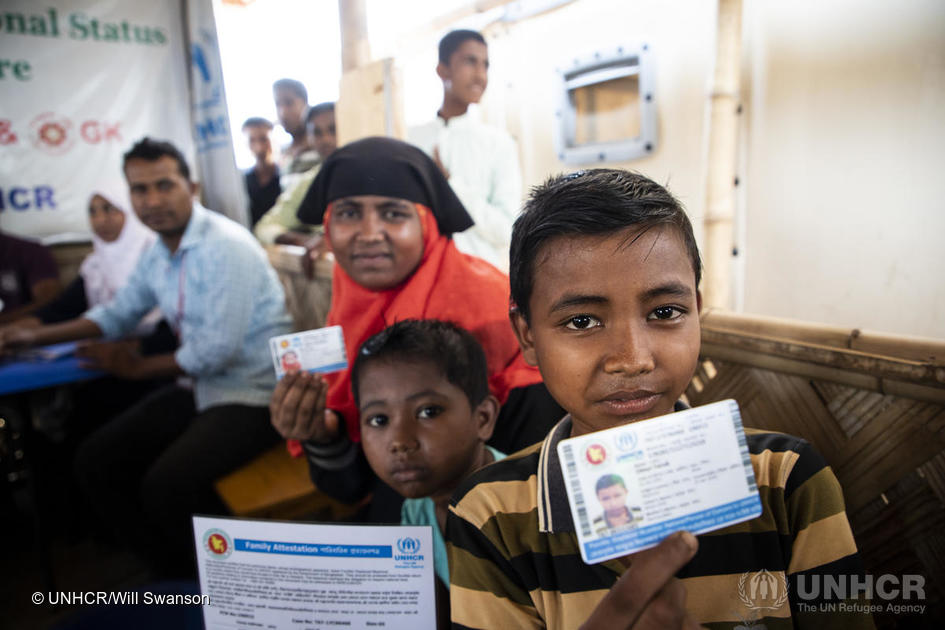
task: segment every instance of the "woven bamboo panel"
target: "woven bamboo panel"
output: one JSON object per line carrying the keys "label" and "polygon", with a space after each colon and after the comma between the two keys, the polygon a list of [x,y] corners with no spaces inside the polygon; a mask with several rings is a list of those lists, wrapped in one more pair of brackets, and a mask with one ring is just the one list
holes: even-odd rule
{"label": "woven bamboo panel", "polygon": [[294,330],[309,330],[324,326],[330,306],[331,298],[331,284],[333,260],[329,258],[319,259],[315,266],[315,278],[308,279],[303,272],[301,260],[305,250],[301,247],[277,245],[269,248],[268,252],[270,262],[276,271],[285,291],[287,308],[293,320]]}
{"label": "woven bamboo panel", "polygon": [[[738,316],[726,313],[716,327],[711,317],[703,319],[703,359],[686,394],[690,404],[699,405],[727,398],[738,400],[746,426],[789,433],[809,440],[831,465],[843,487],[849,518],[868,574],[924,575],[927,613],[920,616],[899,617],[884,613],[876,616],[877,625],[884,628],[938,627],[945,615],[945,390],[942,347],[935,341],[926,346],[914,339],[906,340],[902,356],[896,356],[895,337],[881,336],[882,355],[853,349],[836,329],[818,330],[816,325],[778,322],[768,327],[762,318],[748,318],[740,333]],[[825,342],[830,336],[841,340],[837,344]],[[857,330],[848,339],[858,338]]]}

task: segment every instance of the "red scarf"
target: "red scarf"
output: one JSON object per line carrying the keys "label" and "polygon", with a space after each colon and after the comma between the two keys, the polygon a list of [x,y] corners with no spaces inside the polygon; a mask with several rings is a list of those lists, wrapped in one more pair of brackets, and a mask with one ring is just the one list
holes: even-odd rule
{"label": "red scarf", "polygon": [[[432,212],[422,204],[415,204],[423,229],[424,251],[419,267],[399,286],[389,290],[371,291],[356,283],[336,264],[333,271],[332,301],[326,325],[342,325],[349,366],[364,341],[393,323],[406,319],[437,319],[452,322],[471,332],[482,345],[487,359],[490,391],[504,404],[511,389],[542,382],[538,369],[525,363],[508,318],[509,298],[509,277],[482,259],[461,253],[450,238],[441,235]],[[328,383],[327,407],[341,414],[348,428],[348,434],[353,441],[360,441],[359,414],[351,392],[350,373],[348,369],[325,376]],[[293,455],[301,454],[301,446],[290,440],[289,448]],[[324,225],[330,226],[330,205],[325,214]]]}

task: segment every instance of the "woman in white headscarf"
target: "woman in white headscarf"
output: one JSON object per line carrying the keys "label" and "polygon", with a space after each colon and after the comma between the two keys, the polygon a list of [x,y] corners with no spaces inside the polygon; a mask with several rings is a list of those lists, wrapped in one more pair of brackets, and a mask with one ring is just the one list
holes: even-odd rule
{"label": "woman in white headscarf", "polygon": [[79,272],[83,282],[89,308],[110,301],[119,288],[125,284],[140,257],[156,240],[156,234],[142,224],[133,211],[129,210],[126,189],[106,191],[104,186],[102,190],[94,192],[89,201],[89,219],[92,230],[93,251],[82,263]]}
{"label": "woman in white headscarf", "polygon": [[[144,252],[156,242],[157,235],[141,223],[131,208],[126,185],[116,183],[111,186],[98,186],[88,199],[89,220],[92,231],[93,250],[81,263],[78,276],[53,301],[26,318],[15,321],[10,326],[29,327],[69,320],[80,316],[91,307],[110,301],[126,283]],[[59,389],[48,408],[40,413],[42,427],[51,435],[61,435],[68,427],[68,432],[80,436],[137,401],[164,381],[122,381],[109,376]],[[160,354],[173,351],[177,344],[176,337],[161,316],[160,310],[156,308],[145,316],[136,331],[137,340],[130,341],[142,355]]]}
{"label": "woman in white headscarf", "polygon": [[[90,195],[88,208],[90,225],[92,230],[93,251],[82,261],[78,277],[50,304],[34,313],[34,318],[17,322],[13,325],[30,325],[55,323],[77,317],[93,306],[109,302],[115,294],[127,281],[141,256],[156,240],[156,234],[142,224],[130,207],[126,186],[100,186]],[[153,314],[146,317],[138,334],[148,334],[153,330],[158,318]]]}

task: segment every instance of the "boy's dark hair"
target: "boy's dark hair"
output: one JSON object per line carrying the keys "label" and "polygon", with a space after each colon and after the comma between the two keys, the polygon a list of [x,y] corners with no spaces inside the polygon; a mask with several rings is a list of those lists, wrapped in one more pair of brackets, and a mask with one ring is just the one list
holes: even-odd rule
{"label": "boy's dark hair", "polygon": [[622,477],[616,474],[607,474],[598,479],[595,486],[595,494],[598,494],[603,489],[618,485],[622,487],[626,490],[626,486]]}
{"label": "boy's dark hair", "polygon": [[461,45],[466,41],[471,39],[487,45],[483,36],[477,31],[465,29],[457,29],[449,32],[440,40],[438,54],[440,63],[448,66],[452,56]]}
{"label": "boy's dark hair", "polygon": [[150,162],[154,162],[165,156],[173,158],[178,164],[178,169],[180,173],[186,180],[190,181],[190,169],[183,155],[178,148],[169,142],[165,141],[156,140],[146,136],[133,145],[132,148],[123,155],[123,169],[127,166],[128,162],[133,159],[141,159]]}
{"label": "boy's dark hair", "polygon": [[697,288],[701,278],[701,260],[691,224],[681,205],[667,189],[638,173],[616,169],[593,169],[553,177],[533,189],[513,227],[510,250],[510,281],[512,302],[525,319],[529,321],[529,302],[533,288],[535,259],[542,246],[556,236],[584,236],[605,235],[633,227],[646,229],[659,225],[673,225],[682,237],[693,268]]}
{"label": "boy's dark hair", "polygon": [[250,127],[262,127],[268,130],[272,130],[274,126],[272,122],[265,118],[259,117],[251,117],[246,119],[242,125],[241,129],[244,130]]}
{"label": "boy's dark hair", "polygon": [[316,117],[324,113],[335,111],[335,102],[322,102],[309,108],[306,118],[306,123],[311,122]]}
{"label": "boy's dark hair", "polygon": [[359,381],[361,372],[368,363],[378,361],[429,363],[435,365],[447,381],[461,389],[466,395],[473,409],[489,395],[487,364],[485,354],[480,344],[471,333],[450,322],[408,319],[396,323],[367,339],[360,347],[351,370],[351,385],[355,402],[360,406]]}
{"label": "boy's dark hair", "polygon": [[285,89],[291,91],[306,103],[308,103],[308,95],[304,84],[297,80],[289,78],[285,78],[277,80],[273,84],[273,93],[281,89]]}

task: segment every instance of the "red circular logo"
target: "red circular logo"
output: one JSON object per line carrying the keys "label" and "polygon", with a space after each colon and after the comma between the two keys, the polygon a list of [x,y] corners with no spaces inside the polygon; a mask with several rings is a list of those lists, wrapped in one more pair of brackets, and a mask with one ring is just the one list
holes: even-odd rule
{"label": "red circular logo", "polygon": [[226,553],[228,549],[228,543],[225,537],[217,533],[212,533],[208,539],[208,547],[214,554],[222,555]]}
{"label": "red circular logo", "polygon": [[586,451],[586,457],[589,463],[593,465],[598,465],[604,462],[606,458],[606,450],[601,444],[591,444]]}
{"label": "red circular logo", "polygon": [[57,116],[51,112],[45,112],[34,118],[30,125],[30,134],[33,145],[47,153],[54,155],[61,155],[68,151],[74,144],[74,137],[70,132],[72,125],[71,121],[64,117]]}

